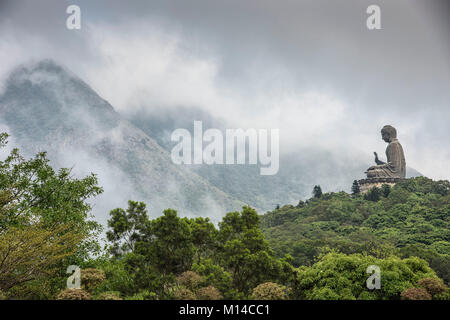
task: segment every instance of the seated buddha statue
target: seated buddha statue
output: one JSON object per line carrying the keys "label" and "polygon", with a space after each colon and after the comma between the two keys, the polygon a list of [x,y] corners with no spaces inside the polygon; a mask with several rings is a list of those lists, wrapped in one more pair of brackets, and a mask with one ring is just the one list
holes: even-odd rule
{"label": "seated buddha statue", "polygon": [[368,178],[405,178],[406,174],[406,166],[404,154],[403,149],[400,143],[397,138],[397,133],[395,128],[389,125],[387,125],[382,128],[381,133],[383,140],[388,143],[386,151],[387,162],[380,161],[376,152],[374,152],[376,166],[371,166],[366,172]]}

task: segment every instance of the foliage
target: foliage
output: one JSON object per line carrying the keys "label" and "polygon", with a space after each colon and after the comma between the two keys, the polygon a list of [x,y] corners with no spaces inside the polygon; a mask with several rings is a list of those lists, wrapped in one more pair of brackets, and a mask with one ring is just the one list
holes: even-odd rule
{"label": "foliage", "polygon": [[313,189],[313,197],[316,198],[320,198],[322,195],[322,190],[320,186],[321,185],[315,185]]}
{"label": "foliage", "polygon": [[[103,191],[97,184],[97,177],[93,175],[80,179],[76,179],[71,176],[69,169],[62,168],[56,173],[50,165],[45,152],[37,153],[34,158],[27,160],[19,153],[18,149],[13,149],[4,161],[0,161],[0,233],[12,226],[23,226],[33,222],[39,221],[45,226],[59,225],[69,223],[72,228],[83,234],[86,240],[100,229],[98,224],[88,220],[91,206],[86,200],[97,195]],[[0,147],[6,144],[7,135],[0,133]],[[85,251],[79,254],[86,254]]]}
{"label": "foliage", "polygon": [[[324,255],[311,268],[301,268],[298,273],[297,282],[293,289],[293,294],[296,298],[312,300],[322,299],[329,300],[350,300],[361,299],[365,300],[382,299],[399,299],[401,292],[417,284],[420,279],[431,277],[435,277],[435,273],[430,269],[425,261],[417,258],[400,259],[396,257],[392,257],[380,259],[370,256],[358,254],[346,255],[341,253],[331,252]],[[372,265],[380,267],[381,285],[381,289],[377,289],[369,290],[366,285],[368,277],[367,268]]]}
{"label": "foliage", "polygon": [[177,282],[178,284],[187,288],[191,290],[195,290],[199,288],[199,287],[202,283],[204,281],[202,277],[196,273],[192,271],[186,271],[177,277]]}
{"label": "foliage", "polygon": [[450,288],[447,288],[445,292],[438,294],[437,294],[434,296],[433,297],[434,300],[450,300]]}
{"label": "foliage", "polygon": [[[101,227],[89,218],[91,207],[88,200],[102,192],[95,175],[79,179],[72,177],[69,169],[53,170],[44,152],[27,161],[15,148],[0,165],[0,298],[86,300],[93,299],[108,300],[207,299],[424,299],[449,300],[450,292],[446,286],[450,280],[450,183],[421,177],[401,181],[394,186],[384,185],[361,196],[358,183],[354,182],[351,195],[344,192],[323,193],[319,185],[314,187],[313,197],[295,205],[277,206],[275,210],[262,216],[248,206],[225,215],[216,227],[208,218],[180,218],[176,210],[167,209],[158,217],[150,220],[145,203],[130,200],[126,209],[118,208],[111,210],[108,224],[106,249],[101,256],[97,240]],[[73,264],[81,266],[82,289],[63,289],[67,278],[66,267]],[[381,269],[381,289],[369,290],[366,285],[367,269],[372,264]],[[6,145],[7,134],[0,134],[0,148]]]}
{"label": "foliage", "polygon": [[421,288],[411,288],[404,290],[401,294],[401,299],[404,300],[431,300],[431,296],[425,289]]}
{"label": "foliage", "polygon": [[239,296],[236,289],[234,289],[232,283],[233,279],[231,274],[228,272],[221,266],[213,263],[212,259],[204,259],[201,263],[197,264],[196,263],[192,266],[192,270],[203,276],[204,282],[213,286],[218,289],[225,299],[235,299],[239,298]]}
{"label": "foliage", "polygon": [[423,288],[433,297],[440,294],[445,292],[447,288],[441,280],[436,278],[425,278],[418,281],[418,286]]}
{"label": "foliage", "polygon": [[[13,149],[5,159],[0,161],[0,262],[0,290],[8,291],[14,296],[36,298],[49,298],[62,287],[67,265],[80,263],[89,256],[98,253],[99,248],[96,238],[101,229],[99,224],[90,220],[89,213],[91,209],[88,199],[99,194],[102,190],[97,184],[97,177],[93,175],[80,179],[73,178],[69,169],[62,168],[57,173],[50,165],[44,151],[27,160],[20,154],[18,149]],[[0,148],[6,146],[8,135],[3,133],[0,137]]]}
{"label": "foliage", "polygon": [[358,181],[356,180],[354,180],[351,188],[352,194],[354,196],[355,196],[359,195],[361,191],[360,190],[360,186]]}
{"label": "foliage", "polygon": [[419,257],[427,261],[430,266],[447,285],[450,283],[450,202],[449,183],[444,181],[434,181],[425,177],[418,177],[398,182],[390,191],[387,197],[381,196],[379,201],[366,200],[362,197],[353,197],[344,192],[323,194],[320,199],[312,198],[297,206],[285,206],[261,216],[261,224],[264,235],[279,259],[287,254],[293,256],[293,266],[311,266],[324,250],[331,248],[346,254],[360,253],[382,258],[394,255],[404,258]]}
{"label": "foliage", "polygon": [[217,231],[213,223],[210,222],[209,218],[198,217],[193,219],[184,219],[189,225],[191,230],[192,240],[195,250],[196,261],[199,262],[202,258],[206,258],[212,255],[215,248],[215,243],[217,235]]}
{"label": "foliage", "polygon": [[44,277],[50,277],[55,271],[56,265],[75,252],[77,243],[81,240],[81,236],[67,231],[68,226],[58,226],[51,228],[44,228],[40,223],[35,225],[20,227],[12,227],[0,233],[0,290],[7,291],[14,287],[29,281]]}
{"label": "foliage", "polygon": [[146,209],[146,205],[142,202],[131,201],[128,201],[128,206],[127,211],[119,208],[110,211],[111,218],[108,222],[108,227],[112,229],[106,233],[108,241],[112,242],[111,251],[114,255],[119,256],[122,254],[134,251],[135,246],[135,242],[139,240],[142,235],[143,229],[145,229],[148,218]]}
{"label": "foliage", "polygon": [[100,285],[104,280],[105,282],[105,272],[102,270],[97,269],[93,268],[89,268],[85,269],[81,269],[81,283],[83,288],[87,291],[91,293],[92,293],[94,289]]}
{"label": "foliage", "polygon": [[[162,216],[150,221],[145,213],[145,219],[135,219],[138,223],[131,224],[134,233],[132,246],[128,246],[126,250],[111,250],[115,259],[120,258],[121,269],[114,271],[129,275],[129,287],[120,287],[118,282],[107,279],[101,290],[118,290],[123,295],[134,295],[143,290],[152,290],[159,299],[188,296],[191,291],[194,295],[198,294],[201,286],[205,294],[211,294],[211,298],[223,297],[237,299],[246,297],[252,288],[261,282],[279,279],[287,281],[294,279],[294,271],[288,259],[276,259],[264,238],[260,228],[259,216],[255,210],[245,206],[242,211],[228,213],[219,224],[219,230],[206,218],[179,218],[175,210],[165,210]],[[109,238],[115,249],[118,242],[131,243],[123,238],[130,238],[131,232],[125,232],[126,228],[118,227],[118,220],[118,213],[122,216],[122,220],[127,221],[129,213],[135,213],[137,203],[130,201],[128,210],[115,209],[111,211]],[[145,203],[139,206],[141,213],[145,212]],[[110,265],[106,261],[105,266]]]}
{"label": "foliage", "polygon": [[96,300],[123,300],[120,297],[119,293],[115,292],[104,292],[100,294],[96,297]]}
{"label": "foliage", "polygon": [[125,297],[124,301],[125,300],[155,300],[157,297],[156,293],[148,290],[142,290],[137,293],[131,296]]}
{"label": "foliage", "polygon": [[280,279],[288,281],[294,273],[288,260],[275,258],[259,227],[259,217],[254,209],[248,207],[244,207],[241,213],[237,212],[228,213],[219,224],[220,228],[219,232],[220,258],[225,268],[229,269],[233,279],[233,286],[239,291],[249,295],[252,288],[262,282]]}
{"label": "foliage", "polygon": [[381,193],[384,198],[388,197],[391,191],[391,186],[387,184],[383,184],[381,189]]}
{"label": "foliage", "polygon": [[367,200],[375,202],[379,201],[382,195],[382,190],[381,190],[377,187],[373,187],[364,194],[364,200]]}
{"label": "foliage", "polygon": [[200,288],[197,292],[197,296],[199,300],[221,300],[223,297],[219,291],[214,286],[210,285],[209,286]]}
{"label": "foliage", "polygon": [[92,298],[90,294],[86,291],[82,289],[66,289],[62,291],[56,296],[56,300],[91,300]]}
{"label": "foliage", "polygon": [[148,258],[150,258],[157,271],[163,274],[168,274],[172,273],[177,274],[189,269],[193,261],[195,249],[192,239],[191,230],[190,226],[185,219],[178,218],[176,210],[168,209],[163,211],[163,216],[157,218],[149,223],[144,233],[142,241],[137,242],[136,252]]}
{"label": "foliage", "polygon": [[96,291],[99,292],[120,292],[124,296],[130,296],[137,293],[133,277],[131,273],[127,271],[126,265],[126,261],[123,259],[114,259],[116,258],[109,259],[104,257],[98,259],[96,264],[96,268],[102,269],[105,273],[105,281],[99,284]]}
{"label": "foliage", "polygon": [[252,298],[258,300],[283,300],[287,297],[282,287],[275,283],[271,282],[267,282],[259,285],[257,287],[253,289],[252,294]]}
{"label": "foliage", "polygon": [[197,298],[194,292],[193,292],[189,289],[184,287],[180,287],[178,288],[177,288],[174,294],[174,299],[177,300],[196,300]]}

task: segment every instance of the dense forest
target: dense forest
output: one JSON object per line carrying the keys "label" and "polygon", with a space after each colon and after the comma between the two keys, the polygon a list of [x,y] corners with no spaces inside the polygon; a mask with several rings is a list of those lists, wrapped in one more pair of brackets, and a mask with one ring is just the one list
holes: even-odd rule
{"label": "dense forest", "polygon": [[[175,209],[167,209],[156,219],[151,219],[144,203],[129,200],[127,208],[112,208],[106,229],[94,221],[90,213],[92,200],[103,191],[94,174],[81,179],[73,177],[69,169],[53,170],[44,152],[31,159],[26,159],[14,148],[0,164],[0,299],[120,300],[195,299],[429,299],[450,300],[449,282],[450,248],[449,216],[450,210],[450,182],[434,181],[424,177],[408,179],[391,187],[386,185],[361,196],[356,182],[351,193],[323,193],[318,185],[314,188],[312,197],[306,201],[300,201],[297,206],[285,205],[263,215],[248,206],[239,211],[227,213],[216,226],[206,217],[188,218],[180,217]],[[376,266],[380,272],[380,288],[368,289],[368,266]],[[67,271],[69,266],[78,266],[80,271],[80,288],[71,288]],[[0,134],[0,148],[6,146],[8,135]],[[108,242],[103,248],[100,241],[103,230]]]}

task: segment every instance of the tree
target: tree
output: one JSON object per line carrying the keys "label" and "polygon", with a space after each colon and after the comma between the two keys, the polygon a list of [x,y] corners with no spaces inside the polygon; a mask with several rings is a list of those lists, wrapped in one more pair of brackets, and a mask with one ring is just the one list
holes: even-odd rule
{"label": "tree", "polygon": [[91,300],[92,298],[90,294],[84,290],[82,289],[65,289],[60,292],[56,297],[57,300]]}
{"label": "tree", "polygon": [[251,289],[260,283],[282,278],[287,279],[290,272],[291,272],[290,265],[287,261],[277,259],[274,255],[263,235],[260,228],[259,216],[255,210],[246,205],[241,212],[232,212],[227,214],[219,224],[220,229],[218,237],[219,243],[220,261],[224,266],[232,275],[234,288],[247,295],[250,294]]}
{"label": "tree", "polygon": [[423,288],[409,288],[404,290],[401,294],[401,299],[404,300],[431,300],[431,295]]}
{"label": "tree", "polygon": [[16,286],[23,284],[27,282],[45,277],[50,277],[57,272],[57,265],[66,258],[75,253],[78,243],[82,240],[82,235],[75,233],[70,230],[70,226],[44,227],[40,224],[30,225],[32,226],[20,227],[11,227],[5,230],[0,233],[0,290],[5,292]]}
{"label": "tree", "polygon": [[213,252],[215,248],[215,243],[217,235],[217,231],[213,223],[208,218],[196,217],[198,218],[191,219],[183,218],[189,225],[191,230],[193,245],[194,243],[195,249],[196,261],[200,262],[201,258],[206,258],[213,255]]}
{"label": "tree", "polygon": [[96,300],[122,300],[117,292],[104,292],[100,294],[96,297]]}
{"label": "tree", "polygon": [[275,283],[271,282],[267,282],[259,285],[253,289],[252,294],[252,298],[258,300],[282,300],[286,299],[286,295],[282,287],[279,285]]}
{"label": "tree", "polygon": [[189,270],[193,262],[195,251],[190,224],[184,219],[177,217],[177,211],[172,209],[165,209],[162,217],[152,220],[143,240],[138,242],[137,249],[137,253],[141,254],[151,259],[153,264],[160,273],[167,275],[171,273],[178,274],[184,271]]}
{"label": "tree", "polygon": [[196,300],[197,298],[194,292],[187,288],[183,287],[180,287],[176,289],[174,293],[174,299],[177,300]]}
{"label": "tree", "polygon": [[208,250],[212,249],[215,229],[208,219],[190,219],[177,217],[177,211],[170,209],[164,210],[163,215],[153,220],[149,220],[146,212],[144,203],[130,201],[127,211],[119,208],[110,211],[111,217],[108,223],[110,229],[107,234],[109,241],[113,243],[112,249],[121,249],[111,252],[118,252],[115,257],[120,259],[125,271],[131,280],[127,286],[120,288],[117,284],[107,289],[115,291],[117,287],[124,294],[139,294],[146,289],[151,298],[166,299],[170,293],[168,289],[175,280],[175,276],[190,269],[194,260],[194,256],[197,252],[199,257],[206,255]]}
{"label": "tree", "polygon": [[387,198],[389,195],[391,191],[391,186],[387,184],[383,184],[381,190],[381,194],[382,192],[383,197]]}
{"label": "tree", "polygon": [[425,278],[418,281],[418,286],[423,288],[433,297],[440,294],[446,292],[447,288],[441,280],[437,278]]}
{"label": "tree", "polygon": [[223,299],[223,297],[219,291],[213,286],[209,285],[209,286],[198,289],[197,294],[196,294],[199,300],[219,300]]}
{"label": "tree", "polygon": [[303,208],[306,204],[304,201],[300,200],[299,201],[296,207],[299,208]]}
{"label": "tree", "polygon": [[[425,261],[414,257],[403,260],[393,256],[383,259],[378,259],[371,256],[359,254],[346,255],[341,253],[331,252],[321,256],[319,260],[311,267],[301,267],[298,271],[298,278],[293,290],[294,296],[301,299],[326,300],[339,300],[343,299],[347,300],[400,299],[400,295],[403,291],[416,285],[420,279],[432,277],[436,277],[434,271],[430,269]],[[380,270],[381,282],[381,289],[377,289],[369,290],[365,284],[369,276],[366,269],[372,265],[378,266]]]}
{"label": "tree", "polygon": [[355,196],[360,194],[360,186],[358,181],[356,180],[354,180],[353,183],[351,190],[352,191],[352,195]]}
{"label": "tree", "polygon": [[367,200],[375,202],[379,201],[381,197],[381,191],[379,188],[375,187],[373,187],[364,195],[364,199]]}
{"label": "tree", "polygon": [[313,197],[316,198],[321,198],[322,194],[322,190],[320,186],[321,185],[315,185],[313,189]]}
{"label": "tree", "polygon": [[177,277],[177,282],[178,284],[187,288],[193,291],[197,290],[201,285],[204,281],[204,280],[200,275],[195,272],[191,271],[185,271]]}
{"label": "tree", "polygon": [[233,288],[232,283],[232,275],[221,266],[213,263],[212,259],[206,259],[198,263],[194,263],[192,267],[192,271],[194,271],[201,275],[204,279],[205,284],[211,285],[218,289],[226,299],[233,299],[238,298],[237,291]]}
{"label": "tree", "polygon": [[[57,290],[53,286],[61,286],[59,280],[66,277],[65,271],[68,264],[76,264],[90,255],[98,252],[99,246],[95,237],[100,232],[101,228],[99,224],[88,219],[91,208],[88,199],[99,194],[103,191],[97,184],[97,177],[93,174],[80,180],[72,177],[69,169],[62,168],[57,173],[51,167],[44,151],[39,153],[27,161],[15,147],[4,160],[0,160],[0,290],[10,290],[18,286],[24,286],[33,281],[47,281],[52,284],[52,290]],[[6,146],[8,137],[6,133],[0,133],[0,148]]]}
{"label": "tree", "polygon": [[106,235],[108,240],[114,244],[110,248],[110,249],[114,256],[119,256],[125,253],[132,252],[135,250],[135,243],[142,238],[147,225],[148,227],[149,221],[145,203],[128,200],[128,207],[126,211],[121,208],[117,208],[110,211],[111,218],[108,221],[108,226],[112,230],[107,231]]}
{"label": "tree", "polygon": [[81,269],[81,284],[84,290],[85,290],[90,293],[92,293],[101,283],[105,281],[105,273],[103,270],[92,268]]}

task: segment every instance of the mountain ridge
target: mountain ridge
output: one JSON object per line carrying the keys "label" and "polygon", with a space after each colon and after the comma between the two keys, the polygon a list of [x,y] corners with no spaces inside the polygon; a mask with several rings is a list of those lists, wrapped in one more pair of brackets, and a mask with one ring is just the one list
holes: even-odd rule
{"label": "mountain ridge", "polygon": [[[113,206],[123,206],[126,197],[148,201],[152,211],[160,212],[167,207],[172,207],[192,216],[199,215],[211,215],[218,218],[227,212],[236,210],[246,203],[261,212],[270,211],[279,203],[295,204],[309,196],[314,185],[321,184],[323,189],[350,189],[351,182],[358,177],[355,173],[363,173],[366,165],[352,161],[350,166],[334,170],[339,164],[328,150],[303,149],[301,156],[293,154],[280,156],[280,172],[274,176],[260,176],[257,165],[222,166],[218,165],[176,165],[171,162],[170,155],[171,143],[170,132],[180,127],[190,128],[194,119],[204,120],[205,127],[225,128],[227,124],[202,111],[179,108],[156,112],[123,115],[116,111],[113,106],[73,72],[49,58],[16,67],[10,74],[4,91],[0,96],[0,119],[9,127],[14,138],[30,156],[44,149],[59,166],[80,167],[81,174],[98,171],[107,186],[106,198],[114,190],[110,203],[105,203],[101,208],[103,217]],[[316,158],[327,159],[319,164]],[[85,163],[96,164],[93,169]],[[421,175],[413,171],[413,176]]]}
{"label": "mountain ridge", "polygon": [[0,97],[1,118],[9,128],[14,139],[30,154],[43,149],[47,151],[51,159],[62,165],[68,164],[63,159],[67,157],[67,153],[83,153],[93,161],[101,160],[112,165],[111,171],[120,170],[131,178],[132,189],[139,191],[137,197],[155,204],[154,209],[160,211],[168,207],[178,209],[188,215],[198,215],[199,211],[208,210],[215,205],[222,215],[227,211],[237,209],[244,204],[224,192],[196,174],[172,163],[168,152],[140,129],[135,127],[127,120],[121,117],[107,101],[99,96],[92,88],[74,74],[51,60],[45,60],[35,64],[23,65],[13,70],[6,83],[6,89]]}

